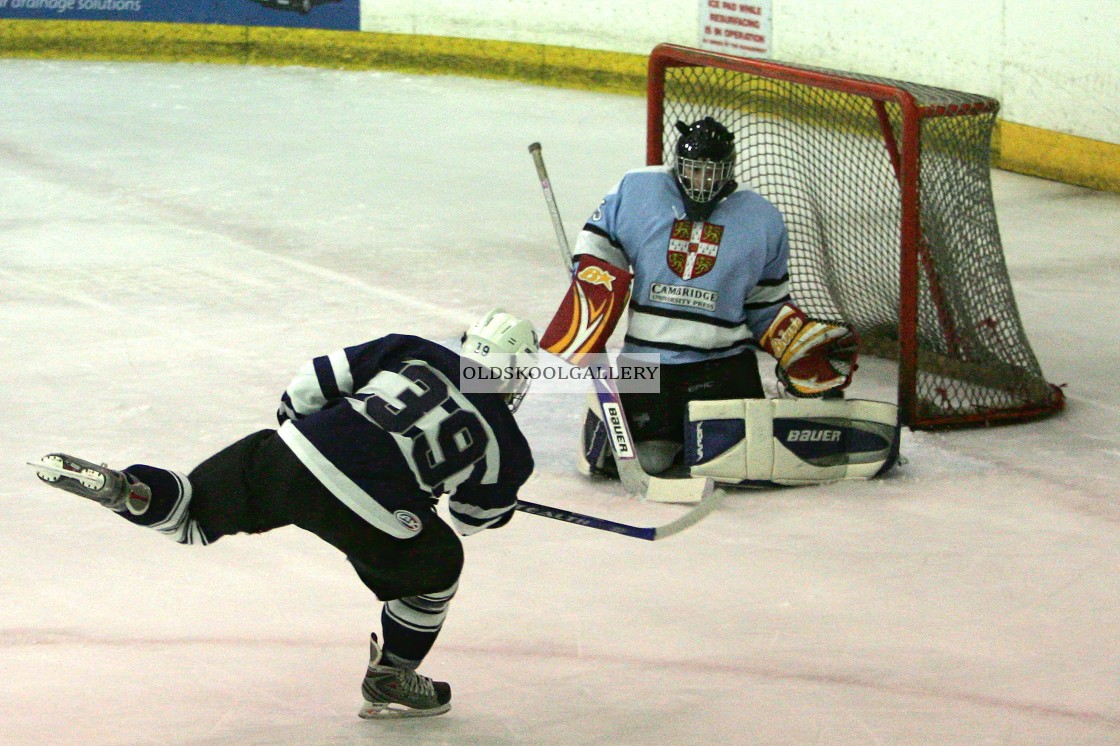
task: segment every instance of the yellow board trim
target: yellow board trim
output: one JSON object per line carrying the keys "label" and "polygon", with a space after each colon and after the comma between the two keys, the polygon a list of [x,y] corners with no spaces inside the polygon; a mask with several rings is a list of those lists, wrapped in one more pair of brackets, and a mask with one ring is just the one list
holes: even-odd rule
{"label": "yellow board trim", "polygon": [[[376,69],[425,74],[441,74],[513,80],[552,86],[634,95],[645,95],[646,57],[641,55],[516,42],[367,32],[190,24],[0,19],[0,56],[66,59],[175,61],[267,65],[298,65],[344,69]],[[1096,189],[1120,192],[1120,145],[1000,120],[993,139],[993,167]]]}
{"label": "yellow board trim", "polygon": [[1000,121],[993,139],[993,165],[1001,169],[1106,191],[1120,192],[1120,145],[1061,133],[1011,122]]}
{"label": "yellow board trim", "polygon": [[267,65],[299,65],[344,69],[381,69],[412,73],[464,75],[473,77],[507,79],[557,86],[636,95],[645,94],[646,56],[515,42],[363,32],[268,27],[98,21],[0,20],[0,56],[66,59],[177,61]]}

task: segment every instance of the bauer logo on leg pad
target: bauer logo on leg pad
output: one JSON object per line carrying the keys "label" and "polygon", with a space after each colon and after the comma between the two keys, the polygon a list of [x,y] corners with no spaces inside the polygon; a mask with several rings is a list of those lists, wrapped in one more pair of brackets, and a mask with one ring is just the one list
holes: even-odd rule
{"label": "bauer logo on leg pad", "polygon": [[894,440],[895,427],[875,422],[829,418],[776,418],[773,422],[774,438],[804,462],[818,466],[833,466],[841,464],[856,464],[882,461],[890,450]]}
{"label": "bauer logo on leg pad", "polygon": [[806,429],[804,430],[791,430],[786,438],[788,442],[798,441],[805,442],[811,442],[818,441],[829,442],[839,440],[844,431],[837,429]]}

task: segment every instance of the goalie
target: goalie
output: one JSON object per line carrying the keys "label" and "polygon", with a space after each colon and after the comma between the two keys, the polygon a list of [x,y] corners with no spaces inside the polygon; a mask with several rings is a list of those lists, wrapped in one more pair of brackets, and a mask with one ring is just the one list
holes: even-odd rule
{"label": "goalie", "polygon": [[[759,347],[777,359],[777,376],[794,397],[821,397],[848,387],[856,366],[857,338],[849,326],[811,319],[791,302],[788,269],[789,245],[784,221],[777,208],[760,195],[735,183],[735,146],[732,134],[712,117],[689,124],[681,123],[672,165],[628,171],[597,208],[576,239],[572,285],[542,339],[542,347],[576,364],[587,354],[602,352],[625,307],[628,320],[622,353],[652,353],[661,356],[660,392],[620,394],[641,467],[650,476],[693,462],[683,456],[689,402],[765,399],[754,348]],[[614,476],[616,472],[599,409],[591,406],[585,423],[581,453],[582,471]]]}

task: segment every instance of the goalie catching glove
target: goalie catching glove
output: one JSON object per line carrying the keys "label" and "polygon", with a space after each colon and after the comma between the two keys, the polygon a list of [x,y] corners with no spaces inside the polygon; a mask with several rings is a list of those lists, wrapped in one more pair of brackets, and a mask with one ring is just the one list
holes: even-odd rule
{"label": "goalie catching glove", "polygon": [[778,360],[777,377],[792,395],[802,397],[820,396],[831,390],[839,390],[848,386],[857,367],[858,341],[854,330],[847,326],[811,319],[795,306],[788,303],[783,305],[760,341],[760,346]]}

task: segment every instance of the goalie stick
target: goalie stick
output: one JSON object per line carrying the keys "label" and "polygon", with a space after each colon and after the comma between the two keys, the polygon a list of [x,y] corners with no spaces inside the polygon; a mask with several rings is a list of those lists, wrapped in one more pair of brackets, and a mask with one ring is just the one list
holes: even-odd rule
{"label": "goalie stick", "polygon": [[561,258],[566,270],[571,275],[571,253],[556,201],[552,191],[550,180],[544,163],[540,142],[535,142],[529,145],[529,150],[534,162],[556,236]]}
{"label": "goalie stick", "polygon": [[[705,493],[698,504],[680,517],[664,525],[653,527],[638,527],[584,514],[522,500],[518,500],[516,510],[531,514],[645,540],[654,541],[666,538],[694,525],[709,514],[718,504],[727,492],[721,488],[713,489],[711,480],[693,480],[704,482],[706,487]],[[681,481],[679,480],[661,480],[665,481]]]}
{"label": "goalie stick", "polygon": [[[642,495],[651,501],[688,504],[700,502],[710,488],[703,479],[667,479],[652,477],[645,472],[637,458],[635,446],[617,389],[610,380],[595,378],[593,382],[606,427],[610,435],[609,440],[621,483],[628,493]],[[535,165],[557,240],[566,273],[571,276],[572,255],[544,161],[540,143],[535,141],[528,148]]]}

